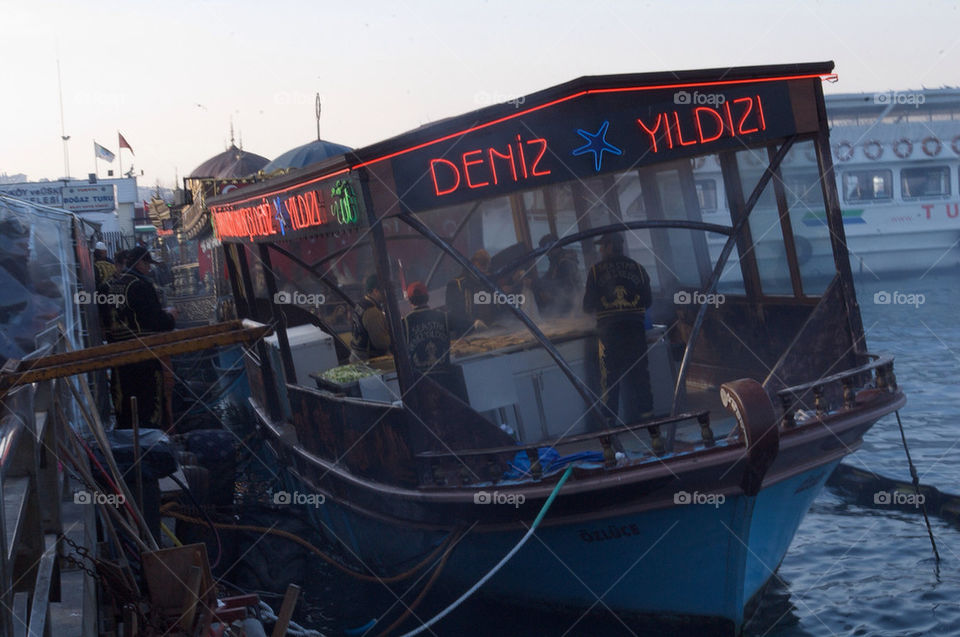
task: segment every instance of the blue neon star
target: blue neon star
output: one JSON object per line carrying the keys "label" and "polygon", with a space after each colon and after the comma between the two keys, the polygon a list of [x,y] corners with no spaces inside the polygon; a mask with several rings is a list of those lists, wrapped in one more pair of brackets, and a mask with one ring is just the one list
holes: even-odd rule
{"label": "blue neon star", "polygon": [[587,141],[586,144],[572,151],[573,156],[578,156],[590,152],[594,154],[594,159],[595,169],[598,173],[601,169],[603,152],[609,152],[615,155],[619,156],[623,154],[622,150],[611,144],[605,138],[605,136],[610,122],[605,120],[599,129],[596,133],[590,133],[582,129],[577,129],[577,134]]}

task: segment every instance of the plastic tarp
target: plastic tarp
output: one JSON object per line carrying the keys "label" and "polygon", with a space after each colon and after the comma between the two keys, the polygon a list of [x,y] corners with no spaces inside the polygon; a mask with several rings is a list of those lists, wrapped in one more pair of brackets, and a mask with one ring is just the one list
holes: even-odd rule
{"label": "plastic tarp", "polygon": [[80,347],[80,308],[76,298],[77,261],[74,240],[75,216],[70,213],[0,195],[0,364],[9,358],[21,359],[36,349],[36,337],[41,331],[59,322],[63,323],[73,346]]}

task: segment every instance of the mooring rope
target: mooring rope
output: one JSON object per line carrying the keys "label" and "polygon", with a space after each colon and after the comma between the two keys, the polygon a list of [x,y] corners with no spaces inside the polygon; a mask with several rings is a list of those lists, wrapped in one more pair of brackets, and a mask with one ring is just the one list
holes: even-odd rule
{"label": "mooring rope", "polygon": [[921,494],[918,474],[912,461],[899,412],[899,409],[895,412],[903,444],[908,461],[910,473],[915,491],[917,495],[926,525],[929,537],[937,565],[940,563],[940,556],[935,541],[927,511],[925,501]]}

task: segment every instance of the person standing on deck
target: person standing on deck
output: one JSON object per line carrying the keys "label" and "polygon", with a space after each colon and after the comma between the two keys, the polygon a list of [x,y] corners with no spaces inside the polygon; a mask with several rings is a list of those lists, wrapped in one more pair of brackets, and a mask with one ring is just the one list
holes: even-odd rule
{"label": "person standing on deck", "polygon": [[403,334],[413,369],[418,373],[429,377],[455,395],[463,399],[462,392],[455,379],[450,360],[450,334],[447,314],[440,310],[429,308],[429,293],[425,285],[418,281],[408,286],[407,297],[414,309],[402,319]]}
{"label": "person standing on deck", "polygon": [[[112,308],[107,340],[114,342],[142,338],[156,333],[170,331],[175,327],[176,311],[165,311],[161,306],[159,295],[155,286],[149,277],[151,264],[155,263],[147,249],[137,246],[126,254],[128,268],[109,280],[109,290],[118,300]],[[131,428],[133,422],[130,398],[137,397],[138,423],[140,427],[170,428],[169,414],[165,406],[163,366],[158,358],[122,366],[113,370],[113,396],[118,428]]]}
{"label": "person standing on deck", "polygon": [[[602,259],[591,268],[588,274],[583,301],[583,311],[596,315],[597,325],[601,396],[609,426],[620,424],[619,415],[623,406],[624,423],[630,424],[650,418],[653,414],[653,402],[648,371],[646,338],[644,324],[645,312],[652,302],[652,297],[649,276],[642,266],[624,254],[624,239],[619,233],[602,236],[597,242],[601,249]],[[659,431],[650,430],[655,450],[659,451]]]}
{"label": "person standing on deck", "polygon": [[390,350],[390,333],[386,316],[382,308],[384,297],[383,293],[379,286],[377,275],[373,274],[367,277],[365,284],[366,295],[357,304],[353,309],[351,322],[352,326],[351,351],[351,362],[360,362],[388,354]]}

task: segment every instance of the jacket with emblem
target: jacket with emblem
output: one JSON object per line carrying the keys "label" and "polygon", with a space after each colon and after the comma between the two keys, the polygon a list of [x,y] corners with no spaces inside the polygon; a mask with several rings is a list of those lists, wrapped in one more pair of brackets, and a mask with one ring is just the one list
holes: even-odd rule
{"label": "jacket with emblem", "polygon": [[402,319],[404,335],[412,365],[418,372],[425,374],[434,371],[445,371],[450,363],[450,333],[448,327],[447,316],[445,312],[425,307],[420,307],[413,310]]}
{"label": "jacket with emblem", "polygon": [[597,315],[598,325],[610,322],[630,321],[643,322],[645,310],[649,307],[652,301],[652,296],[649,277],[644,268],[635,261],[623,255],[619,255],[601,261],[593,266],[588,274],[583,301],[583,311]]}

